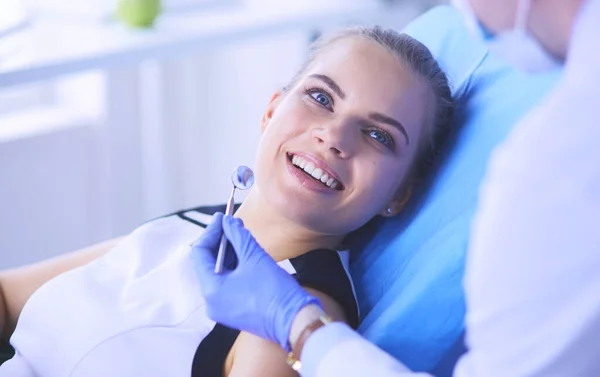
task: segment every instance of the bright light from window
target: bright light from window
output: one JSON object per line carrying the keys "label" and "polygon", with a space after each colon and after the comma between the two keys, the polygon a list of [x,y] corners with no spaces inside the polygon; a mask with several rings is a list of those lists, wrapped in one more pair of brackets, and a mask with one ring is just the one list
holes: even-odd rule
{"label": "bright light from window", "polygon": [[[11,30],[18,26],[24,22],[26,17],[26,13],[21,1],[22,0],[0,0],[0,38]],[[0,41],[1,44],[1,38]]]}

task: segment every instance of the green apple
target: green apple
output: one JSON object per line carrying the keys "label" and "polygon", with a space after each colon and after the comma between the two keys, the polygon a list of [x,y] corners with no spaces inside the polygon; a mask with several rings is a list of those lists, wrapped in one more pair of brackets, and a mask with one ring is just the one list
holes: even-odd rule
{"label": "green apple", "polygon": [[161,11],[161,0],[118,0],[118,5],[117,14],[119,18],[130,26],[139,27],[150,27]]}

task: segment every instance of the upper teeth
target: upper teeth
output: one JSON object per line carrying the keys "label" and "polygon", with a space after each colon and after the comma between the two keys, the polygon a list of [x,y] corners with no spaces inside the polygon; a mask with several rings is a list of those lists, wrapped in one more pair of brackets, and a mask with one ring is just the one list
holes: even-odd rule
{"label": "upper teeth", "polygon": [[292,164],[302,169],[314,178],[321,181],[322,183],[331,188],[334,189],[338,186],[339,182],[332,177],[331,177],[320,168],[315,168],[314,163],[308,161],[298,156],[294,155],[292,158]]}

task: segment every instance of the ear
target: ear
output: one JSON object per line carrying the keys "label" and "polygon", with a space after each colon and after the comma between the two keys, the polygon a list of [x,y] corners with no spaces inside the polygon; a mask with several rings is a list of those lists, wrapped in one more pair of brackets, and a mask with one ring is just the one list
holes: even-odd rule
{"label": "ear", "polygon": [[270,100],[266,110],[261,120],[261,132],[264,132],[269,123],[282,95],[282,91],[278,89],[272,96]]}
{"label": "ear", "polygon": [[386,217],[392,217],[400,213],[404,209],[406,205],[409,201],[412,196],[413,192],[413,187],[415,186],[415,182],[410,181],[407,185],[406,184],[404,189],[399,190],[396,194],[394,198],[380,213],[381,216]]}

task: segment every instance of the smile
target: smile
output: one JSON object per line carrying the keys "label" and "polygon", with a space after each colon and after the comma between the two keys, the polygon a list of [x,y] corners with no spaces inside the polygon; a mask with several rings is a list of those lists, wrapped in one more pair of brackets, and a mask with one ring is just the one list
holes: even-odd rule
{"label": "smile", "polygon": [[329,188],[333,190],[339,191],[344,189],[342,184],[338,180],[334,178],[332,173],[324,166],[318,166],[313,162],[306,159],[301,156],[293,154],[288,154],[288,158],[291,162],[294,167],[304,172],[308,176],[314,180]]}

